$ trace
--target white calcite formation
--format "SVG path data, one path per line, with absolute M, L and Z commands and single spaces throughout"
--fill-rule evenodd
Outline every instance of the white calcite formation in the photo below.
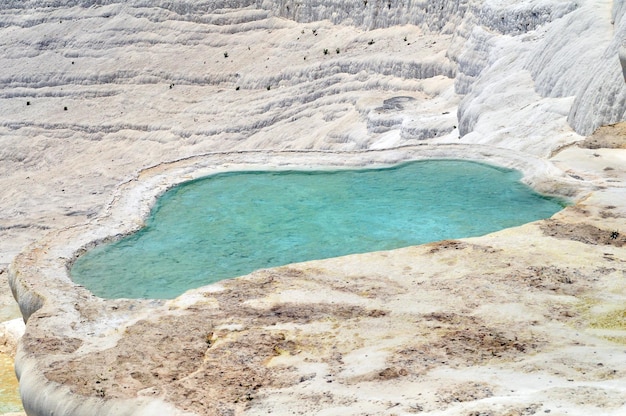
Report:
M 29 416 L 300 414 L 435 414 L 439 415 L 626 414 L 623 305 L 626 298 L 624 126 L 626 87 L 623 74 L 626 2 L 619 0 L 309 0 L 185 0 L 2 0 L 0 7 L 0 278 L 7 279 L 27 324 L 15 358 L 24 406 Z M 185 180 L 224 170 L 378 166 L 425 158 L 468 158 L 522 170 L 526 182 L 543 192 L 570 198 L 576 204 L 550 219 L 488 236 L 288 266 L 193 290 L 174 300 L 102 300 L 72 283 L 67 270 L 78 254 L 98 243 L 138 229 L 160 192 Z

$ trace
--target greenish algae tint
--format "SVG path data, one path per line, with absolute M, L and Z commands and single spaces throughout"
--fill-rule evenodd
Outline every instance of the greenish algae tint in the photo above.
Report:
M 18 383 L 15 373 L 12 359 L 7 354 L 0 353 L 0 415 L 5 413 L 22 412 L 24 411 L 20 399 Z
M 77 259 L 71 271 L 74 281 L 85 286 L 98 296 L 106 298 L 173 298 L 187 290 L 228 278 L 247 274 L 255 270 L 309 260 L 329 258 L 350 254 L 392 249 L 445 239 L 477 236 L 551 216 L 563 207 L 562 201 L 541 196 L 519 181 L 519 172 L 474 162 L 451 160 L 428 160 L 408 163 L 391 168 L 375 169 L 323 171 L 264 171 L 223 173 L 182 184 L 165 193 L 156 204 L 144 228 L 114 243 L 99 246 Z

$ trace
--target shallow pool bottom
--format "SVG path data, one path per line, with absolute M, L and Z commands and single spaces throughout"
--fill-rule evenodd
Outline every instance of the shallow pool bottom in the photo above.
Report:
M 453 160 L 429 160 L 408 163 L 390 168 L 354 170 L 304 171 L 258 171 L 222 173 L 182 184 L 165 193 L 156 204 L 143 229 L 116 242 L 97 247 L 77 259 L 70 272 L 74 280 L 103 298 L 173 298 L 190 289 L 264 268 L 308 260 L 321 259 L 357 253 L 392 249 L 445 239 L 476 236 L 551 216 L 563 207 L 562 201 L 541 196 L 520 182 L 519 172 L 474 162 Z

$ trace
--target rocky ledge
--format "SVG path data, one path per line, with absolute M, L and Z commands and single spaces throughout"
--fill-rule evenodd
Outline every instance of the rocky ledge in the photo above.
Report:
M 266 153 L 220 155 L 221 166 L 210 156 L 152 168 L 126 184 L 97 226 L 73 227 L 48 236 L 17 258 L 11 269 L 12 285 L 29 323 L 17 359 L 25 407 L 29 415 L 137 414 L 208 415 L 247 414 L 404 414 L 415 413 L 520 415 L 551 411 L 560 414 L 618 414 L 626 408 L 623 401 L 626 369 L 623 358 L 626 329 L 623 321 L 626 274 L 625 194 L 623 161 L 626 156 L 621 126 L 608 126 L 579 145 L 561 150 L 549 163 L 491 150 L 444 145 L 352 154 L 326 154 L 326 164 L 381 164 L 442 154 L 498 162 L 535 172 L 535 185 L 565 192 L 577 202 L 552 218 L 481 237 L 435 243 L 386 252 L 370 253 L 269 269 L 188 292 L 175 300 L 102 300 L 71 284 L 65 267 L 87 242 L 137 226 L 156 195 L 178 181 L 222 169 L 243 169 L 257 163 L 269 166 L 312 166 L 325 158 L 318 154 Z

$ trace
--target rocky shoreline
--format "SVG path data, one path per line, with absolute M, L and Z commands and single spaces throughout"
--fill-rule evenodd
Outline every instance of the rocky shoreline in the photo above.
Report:
M 486 397 L 493 406 L 514 410 L 554 398 L 548 385 L 520 395 L 525 387 L 511 381 L 501 372 L 513 372 L 518 377 L 549 377 L 567 394 L 579 394 L 594 384 L 594 394 L 618 394 L 612 386 L 626 375 L 626 369 L 615 358 L 622 347 L 613 340 L 626 336 L 618 321 L 611 328 L 595 328 L 609 311 L 592 311 L 607 286 L 624 278 L 624 235 L 610 233 L 623 227 L 624 204 L 606 205 L 602 200 L 622 201 L 624 171 L 590 150 L 576 147 L 555 155 L 552 161 L 570 174 L 549 177 L 536 183 L 578 198 L 578 203 L 549 219 L 482 237 L 428 244 L 419 247 L 312 262 L 256 272 L 252 275 L 193 290 L 172 301 L 99 300 L 80 288 L 72 288 L 65 265 L 86 242 L 133 229 L 156 196 L 177 181 L 217 170 L 251 168 L 251 155 L 219 156 L 231 163 L 217 166 L 212 158 L 190 159 L 142 173 L 123 190 L 95 227 L 74 227 L 49 236 L 18 257 L 11 267 L 11 280 L 29 325 L 17 360 L 27 412 L 36 415 L 52 411 L 64 414 L 149 414 L 157 409 L 168 414 L 224 414 L 230 412 L 263 412 L 278 405 L 308 414 L 330 408 L 323 398 L 332 393 L 336 414 L 352 414 L 359 409 L 374 408 L 386 415 L 389 402 L 410 413 L 411 405 L 430 410 L 483 409 Z M 355 165 L 396 162 L 419 155 L 457 157 L 480 151 L 458 147 L 437 146 L 352 154 Z M 267 167 L 307 166 L 306 159 L 317 166 L 321 155 L 259 152 L 257 156 Z M 610 371 L 583 376 L 567 366 L 593 367 L 588 361 L 600 349 Z M 594 157 L 596 172 L 560 162 L 566 152 L 581 160 Z M 556 351 L 567 351 L 572 361 L 555 374 Z M 410 404 L 407 395 L 416 390 L 430 392 L 417 404 Z M 384 389 L 377 400 L 356 394 L 360 390 Z M 489 149 L 489 158 L 515 165 L 509 154 L 498 160 L 498 149 Z M 611 178 L 601 176 L 604 164 L 612 165 Z M 487 372 L 498 381 L 483 383 L 481 373 Z M 542 176 L 536 162 L 527 164 L 538 178 Z M 343 164 L 351 165 L 347 155 L 336 155 Z M 538 357 L 552 357 L 545 366 L 537 362 Z M 603 403 L 616 411 L 624 407 Z M 451 382 L 456 388 L 442 392 Z M 610 289 L 617 298 L 617 286 Z

